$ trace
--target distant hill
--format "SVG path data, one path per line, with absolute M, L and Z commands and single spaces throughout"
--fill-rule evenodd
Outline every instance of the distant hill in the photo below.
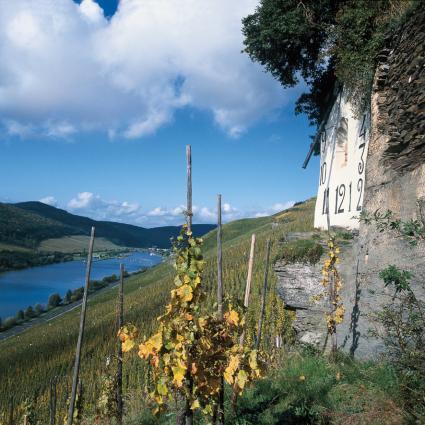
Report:
M 24 202 L 13 204 L 0 204 L 0 243 L 15 245 L 31 248 L 37 248 L 43 240 L 61 238 L 67 236 L 88 235 L 92 226 L 96 227 L 96 236 L 101 237 L 117 245 L 123 246 L 144 248 L 154 246 L 165 248 L 170 247 L 170 238 L 178 235 L 180 227 L 176 226 L 168 226 L 152 228 L 147 228 L 121 223 L 105 221 L 97 221 L 86 217 L 75 215 L 63 210 L 38 202 Z M 216 225 L 204 224 L 194 224 L 193 229 L 195 235 L 202 235 L 213 229 Z

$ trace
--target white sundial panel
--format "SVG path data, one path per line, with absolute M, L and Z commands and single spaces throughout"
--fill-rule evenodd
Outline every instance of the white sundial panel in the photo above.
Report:
M 327 230 L 328 222 L 328 213 L 330 225 L 352 229 L 359 228 L 358 218 L 362 209 L 365 181 L 365 172 L 370 126 L 368 113 L 364 115 L 359 119 L 355 118 L 351 109 L 351 105 L 345 100 L 344 95 L 340 93 L 332 109 L 321 136 L 320 143 L 320 168 L 319 185 L 315 210 L 314 227 Z

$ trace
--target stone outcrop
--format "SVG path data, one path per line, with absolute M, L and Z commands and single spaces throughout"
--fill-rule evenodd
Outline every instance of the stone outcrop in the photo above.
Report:
M 278 278 L 277 290 L 285 303 L 285 308 L 296 312 L 293 325 L 298 340 L 302 342 L 320 346 L 324 342 L 326 335 L 326 323 L 324 319 L 324 314 L 326 307 L 323 301 L 318 302 L 314 302 L 313 297 L 321 293 L 322 287 L 320 284 L 321 278 L 321 269 L 320 265 L 312 265 L 299 263 L 287 264 L 281 261 L 276 263 L 275 268 L 275 272 Z

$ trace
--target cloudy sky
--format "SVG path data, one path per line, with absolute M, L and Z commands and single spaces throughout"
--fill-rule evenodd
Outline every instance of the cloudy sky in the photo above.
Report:
M 149 226 L 180 223 L 182 207 L 185 197 L 185 145 L 190 143 L 193 149 L 195 222 L 215 222 L 215 198 L 217 193 L 223 193 L 225 220 L 273 213 L 297 201 L 314 195 L 317 177 L 317 164 L 314 160 L 307 171 L 300 169 L 314 129 L 308 128 L 305 117 L 294 117 L 293 106 L 300 89 L 285 90 L 257 64 L 252 63 L 242 51 L 241 18 L 255 10 L 257 0 L 122 0 L 118 3 L 114 0 L 0 0 L 0 196 L 3 201 L 39 200 L 82 215 Z

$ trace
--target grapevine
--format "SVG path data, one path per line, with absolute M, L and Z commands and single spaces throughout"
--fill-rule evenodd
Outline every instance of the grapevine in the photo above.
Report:
M 154 388 L 150 395 L 155 404 L 154 414 L 160 411 L 176 399 L 183 397 L 192 410 L 201 409 L 204 414 L 212 415 L 218 400 L 222 376 L 231 385 L 236 393 L 241 393 L 248 383 L 261 376 L 263 365 L 257 350 L 240 346 L 237 342 L 244 326 L 244 313 L 230 303 L 222 321 L 215 315 L 203 314 L 201 307 L 205 294 L 202 289 L 202 276 L 205 263 L 201 253 L 202 239 L 193 237 L 187 226 L 184 226 L 173 247 L 176 275 L 174 280 L 175 288 L 171 290 L 171 299 L 166 308 L 164 314 L 157 319 L 159 323 L 158 331 L 145 341 L 138 345 L 138 355 L 149 362 L 152 372 Z M 134 325 L 128 324 L 119 331 L 124 353 L 135 347 L 138 331 Z
M 336 266 L 339 262 L 338 254 L 340 253 L 340 249 L 336 245 L 334 236 L 330 236 L 327 243 L 329 250 L 328 254 L 329 258 L 325 260 L 322 270 L 322 275 L 323 275 L 321 283 L 324 288 L 324 293 L 315 298 L 317 300 L 325 296 L 329 299 L 329 311 L 325 312 L 325 317 L 327 325 L 328 335 L 330 335 L 332 339 L 332 352 L 336 351 L 337 347 L 336 340 L 336 332 L 337 326 L 343 322 L 345 310 L 340 294 L 342 286 L 342 281 Z

